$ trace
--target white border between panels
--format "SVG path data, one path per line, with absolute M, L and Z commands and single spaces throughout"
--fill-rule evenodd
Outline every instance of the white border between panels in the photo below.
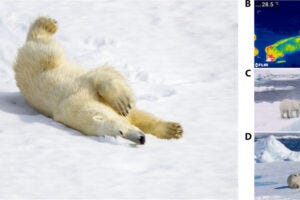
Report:
M 239 142 L 238 157 L 239 163 L 238 167 L 239 181 L 239 200 L 254 200 L 254 137 L 254 5 L 254 0 L 251 0 L 251 7 L 245 7 L 245 0 L 239 0 L 238 5 L 238 22 L 239 26 L 238 31 L 238 77 L 239 107 L 238 111 L 239 121 Z M 252 134 L 252 139 L 248 141 L 245 140 L 245 133 L 248 132 Z M 246 77 L 245 72 L 247 69 L 251 69 L 251 77 Z

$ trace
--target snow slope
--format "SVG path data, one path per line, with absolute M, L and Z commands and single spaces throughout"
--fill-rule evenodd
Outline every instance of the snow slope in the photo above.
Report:
M 261 139 L 255 142 L 255 158 L 257 162 L 265 162 L 284 161 L 300 161 L 300 152 L 298 152 L 292 151 L 279 141 L 272 135 L 269 136 Z
M 160 0 L 139 1 L 135 0 L 104 0 L 100 1 L 25 1 L 0 1 L 0 164 L 0 198 L 118 198 L 188 198 L 237 199 L 237 47 L 237 2 L 232 1 Z M 48 15 L 59 21 L 59 30 L 55 37 L 60 41 L 65 48 L 69 57 L 87 68 L 92 68 L 109 62 L 126 75 L 136 93 L 139 108 L 147 110 L 165 119 L 181 122 L 185 132 L 182 140 L 160 140 L 148 134 L 145 146 L 136 146 L 122 139 L 87 137 L 36 112 L 24 101 L 15 84 L 12 66 L 17 50 L 24 42 L 29 24 L 39 15 Z M 213 180 L 217 180 L 219 188 Z

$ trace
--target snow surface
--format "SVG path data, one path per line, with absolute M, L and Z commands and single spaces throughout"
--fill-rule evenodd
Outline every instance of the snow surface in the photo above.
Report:
M 290 174 L 300 172 L 299 163 L 300 165 L 300 152 L 291 151 L 280 142 L 277 138 L 299 138 L 299 133 L 297 137 L 297 135 L 286 135 L 282 134 L 278 137 L 271 135 L 266 136 L 263 134 L 258 134 L 257 142 L 256 140 L 255 145 L 255 161 L 256 159 L 255 168 L 255 195 L 257 200 L 296 200 L 300 199 L 300 194 L 299 190 L 293 190 L 288 188 L 287 183 L 287 179 Z
M 300 200 L 300 193 L 299 189 L 292 189 L 288 188 L 287 181 L 288 176 L 293 173 L 300 173 L 300 162 L 273 162 L 269 163 L 255 163 L 255 199 L 258 200 Z
M 262 132 L 266 131 L 270 132 L 287 131 L 285 132 L 294 131 L 300 131 L 300 118 L 295 117 L 295 112 L 294 114 L 294 118 L 290 118 L 290 119 L 286 118 L 282 119 L 281 116 L 279 107 L 281 102 L 277 101 L 273 103 L 263 102 L 259 103 L 255 103 L 255 131 L 258 132 Z
M 23 1 L 0 1 L 0 159 L 0 198 L 102 198 L 186 198 L 237 199 L 237 38 L 237 1 L 185 0 L 151 0 L 147 1 L 119 0 L 104 0 L 100 1 Z M 39 15 L 48 15 L 59 21 L 59 30 L 55 37 L 60 41 L 65 48 L 69 57 L 87 68 L 92 68 L 109 62 L 126 75 L 136 93 L 139 108 L 147 110 L 165 119 L 181 122 L 185 132 L 182 140 L 161 140 L 147 134 L 145 146 L 136 146 L 122 139 L 87 137 L 36 112 L 24 100 L 15 85 L 12 67 L 17 50 L 24 42 L 29 24 Z

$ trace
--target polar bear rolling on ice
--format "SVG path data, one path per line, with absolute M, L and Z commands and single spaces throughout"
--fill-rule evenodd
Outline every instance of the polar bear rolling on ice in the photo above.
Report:
M 286 116 L 288 118 L 292 118 L 294 114 L 294 112 L 296 113 L 296 117 L 299 117 L 300 103 L 299 101 L 295 100 L 288 99 L 284 99 L 280 104 L 280 108 L 281 118 L 284 118 Z
M 97 136 L 100 135 L 121 136 L 138 144 L 145 144 L 145 137 L 144 133 L 149 133 L 160 138 L 168 139 L 181 137 L 183 132 L 181 125 L 177 123 L 164 121 L 157 118 L 150 114 L 135 108 L 135 99 L 130 88 L 125 79 L 121 74 L 111 67 L 105 66 L 88 71 L 67 59 L 63 49 L 58 42 L 54 40 L 52 36 L 57 30 L 57 22 L 50 18 L 44 17 L 40 17 L 31 24 L 28 34 L 26 42 L 23 47 L 19 49 L 14 68 L 17 85 L 27 102 L 37 110 L 47 116 L 87 135 Z

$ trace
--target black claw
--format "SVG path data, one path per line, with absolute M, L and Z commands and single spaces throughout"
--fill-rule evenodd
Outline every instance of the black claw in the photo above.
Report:
M 119 101 L 117 103 L 117 107 L 121 114 L 123 114 L 122 106 L 121 105 Z

